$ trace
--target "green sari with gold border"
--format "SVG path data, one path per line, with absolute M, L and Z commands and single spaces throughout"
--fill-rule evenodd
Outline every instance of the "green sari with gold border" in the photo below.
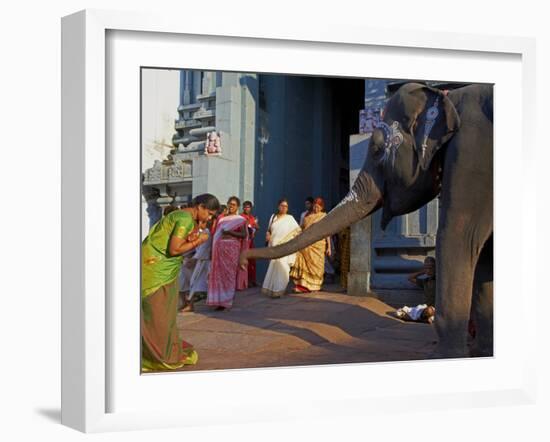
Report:
M 169 244 L 172 236 L 184 239 L 195 229 L 195 223 L 190 213 L 181 210 L 177 210 L 165 216 L 151 228 L 149 234 L 142 243 L 141 272 L 142 281 L 141 288 L 141 325 L 142 347 L 142 372 L 152 371 L 173 370 L 189 364 L 195 364 L 199 358 L 192 345 L 180 339 L 176 325 L 178 294 L 178 276 L 182 263 L 182 257 L 169 255 Z

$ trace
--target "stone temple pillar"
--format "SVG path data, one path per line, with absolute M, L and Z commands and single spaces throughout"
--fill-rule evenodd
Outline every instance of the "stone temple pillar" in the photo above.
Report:
M 147 206 L 146 211 L 149 218 L 149 229 L 157 222 L 159 221 L 162 216 L 162 209 L 161 207 L 156 200 L 151 200 L 147 201 Z
M 162 208 L 158 202 L 159 195 L 158 191 L 150 188 L 144 187 L 146 188 L 142 188 L 142 203 L 145 210 L 143 214 L 147 216 L 142 218 L 142 239 L 146 237 L 148 233 L 151 228 L 162 216 Z
M 216 195 L 224 205 L 229 196 L 236 195 L 242 200 L 254 200 L 254 163 L 256 139 L 257 100 L 259 87 L 257 75 L 253 74 L 223 72 L 221 76 L 205 76 L 205 83 L 213 87 L 221 81 L 222 85 L 217 87 L 215 95 L 216 104 L 215 127 L 221 138 L 222 155 L 216 156 L 210 156 L 200 155 L 193 159 L 193 196 L 206 192 Z
M 370 292 L 371 264 L 371 242 L 372 216 L 355 223 L 351 226 L 350 252 L 350 270 L 348 276 L 348 284 L 347 293 L 353 295 L 365 295 Z M 365 160 L 371 134 L 358 134 L 350 136 L 350 184 L 353 184 Z

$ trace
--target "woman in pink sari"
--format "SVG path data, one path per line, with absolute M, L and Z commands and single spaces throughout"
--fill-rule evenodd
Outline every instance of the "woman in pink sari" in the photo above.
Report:
M 207 305 L 217 307 L 217 310 L 231 309 L 236 290 L 247 289 L 248 271 L 239 268 L 239 259 L 240 253 L 248 248 L 247 220 L 238 214 L 240 200 L 235 196 L 231 196 L 227 204 L 228 212 L 226 216 L 221 215 L 218 219 L 213 238 L 211 267 L 208 282 Z

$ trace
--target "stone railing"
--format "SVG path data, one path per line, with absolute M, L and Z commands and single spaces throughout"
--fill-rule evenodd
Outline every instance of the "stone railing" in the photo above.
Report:
M 172 164 L 163 164 L 158 160 L 153 167 L 144 172 L 144 185 L 150 185 L 168 183 L 176 182 L 192 178 L 192 166 L 191 162 L 181 161 L 176 161 Z

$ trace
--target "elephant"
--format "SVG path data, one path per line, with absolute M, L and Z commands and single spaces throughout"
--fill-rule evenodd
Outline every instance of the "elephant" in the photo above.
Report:
M 401 86 L 388 101 L 383 112 L 383 117 L 374 130 L 370 138 L 365 162 L 349 192 L 325 218 L 287 243 L 275 247 L 250 249 L 241 253 L 240 265 L 245 267 L 248 259 L 274 259 L 294 253 L 321 239 L 332 235 L 382 209 L 381 226 L 384 230 L 393 217 L 413 212 L 440 195 L 440 212 L 436 246 L 436 311 L 435 328 L 439 338 L 431 356 L 437 358 L 476 356 L 492 356 L 493 352 L 493 85 L 473 84 L 445 92 L 426 84 L 410 82 Z M 476 325 L 476 337 L 469 346 L 468 329 L 470 317 Z

